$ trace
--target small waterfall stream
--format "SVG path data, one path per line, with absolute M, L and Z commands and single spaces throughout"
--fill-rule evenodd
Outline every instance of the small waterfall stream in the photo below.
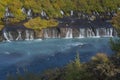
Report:
M 83 27 L 82 29 L 78 29 L 80 30 L 79 37 L 80 38 L 84 38 L 85 36 L 85 29 Z
M 5 39 L 9 42 L 11 41 L 9 40 L 7 31 L 4 29 L 3 31 L 3 35 Z
M 113 37 L 113 28 L 110 28 L 110 37 Z
M 44 29 L 44 38 L 49 38 L 47 29 Z
M 34 40 L 34 37 L 33 32 L 30 32 L 30 40 Z
M 12 35 L 11 32 L 8 32 L 9 36 L 9 40 L 14 40 Z
M 29 31 L 27 30 L 25 31 L 26 35 L 25 41 L 26 40 L 30 40 L 29 35 Z
M 66 37 L 64 38 L 73 38 L 72 31 L 72 30 L 73 29 L 69 28 L 66 34 Z
M 99 33 L 99 29 L 96 29 L 96 37 L 100 37 Z
M 16 40 L 22 40 L 22 35 L 21 34 L 22 32 L 21 31 L 17 31 L 18 33 L 18 38 L 17 36 Z

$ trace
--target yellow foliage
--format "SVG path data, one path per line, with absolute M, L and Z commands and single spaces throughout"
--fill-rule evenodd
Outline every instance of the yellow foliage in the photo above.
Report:
M 4 26 L 5 25 L 1 25 L 0 23 L 0 30 L 2 30 Z
M 106 54 L 102 53 L 97 53 L 99 54 L 95 54 L 97 55 L 92 57 L 92 61 L 93 61 L 100 62 L 98 61 L 103 62 L 108 62 L 109 60 Z
M 48 20 L 42 19 L 40 17 L 36 17 L 38 18 L 31 19 L 23 25 L 26 26 L 28 28 L 34 29 L 37 30 L 41 30 L 42 28 L 53 27 L 58 25 L 58 22 L 52 19 Z

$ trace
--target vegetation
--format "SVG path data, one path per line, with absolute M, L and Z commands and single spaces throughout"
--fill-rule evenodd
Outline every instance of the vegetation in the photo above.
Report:
M 40 17 L 36 17 L 38 18 L 30 19 L 29 21 L 24 24 L 27 28 L 30 28 L 36 30 L 41 30 L 42 28 L 53 27 L 58 25 L 58 22 L 56 20 L 52 19 L 48 20 L 42 19 Z
M 11 13 L 12 13 L 16 16 L 14 17 L 21 20 L 24 19 L 23 14 L 22 12 L 21 14 L 21 8 L 23 7 L 27 9 L 32 9 L 35 14 L 38 13 L 39 13 L 43 10 L 47 12 L 47 14 L 51 17 L 59 17 L 60 15 L 60 10 L 63 10 L 66 14 L 70 14 L 70 12 L 71 10 L 85 12 L 85 13 L 94 11 L 101 12 L 111 11 L 113 10 L 117 11 L 120 6 L 120 1 L 118 0 L 103 0 L 105 1 L 97 0 L 90 0 L 92 1 L 86 0 L 16 0 L 18 1 L 14 0 L 4 0 L 6 1 L 1 0 L 0 3 L 0 17 L 3 17 L 4 11 L 5 13 L 5 8 L 8 7 L 10 8 Z
M 118 12 L 119 10 L 120 4 L 120 0 L 103 0 L 105 1 L 101 0 L 0 0 L 0 18 L 3 20 L 0 20 L 0 25 L 4 25 L 3 23 L 4 19 L 6 19 L 5 15 L 4 15 L 6 11 L 7 7 L 9 11 L 12 15 L 12 17 L 8 16 L 7 17 L 7 21 L 8 19 L 10 23 L 15 23 L 20 22 L 27 19 L 28 15 L 27 15 L 29 10 L 31 10 L 32 14 L 31 13 L 32 17 L 32 18 L 40 16 L 42 11 L 45 11 L 46 13 L 47 19 L 48 17 L 54 19 L 52 18 L 56 18 L 63 17 L 63 16 L 60 12 L 61 9 L 64 12 L 65 16 L 70 16 L 70 11 L 73 10 L 75 12 L 80 12 L 90 14 L 93 12 L 99 13 L 114 12 Z M 40 29 L 38 26 L 38 28 L 35 26 L 39 24 L 36 24 L 34 27 L 30 26 L 29 27 L 33 29 Z M 44 25 L 45 20 L 44 19 L 43 24 L 41 22 L 41 25 Z M 24 7 L 25 11 L 23 13 L 22 10 Z M 56 25 L 56 24 L 57 23 L 53 24 Z M 33 23 L 35 22 L 32 22 L 32 24 Z M 77 13 L 76 15 L 78 15 Z M 31 20 L 29 21 L 31 22 Z M 32 20 L 34 21 L 36 20 Z M 46 22 L 45 24 L 47 24 Z M 51 23 L 51 20 L 50 21 Z

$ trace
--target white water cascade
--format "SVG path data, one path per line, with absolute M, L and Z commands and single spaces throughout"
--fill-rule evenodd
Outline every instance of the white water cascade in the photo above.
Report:
M 30 37 L 29 32 L 28 30 L 25 31 L 26 35 L 26 39 L 24 40 L 30 40 L 29 35 Z
M 88 28 L 87 31 L 87 37 L 94 37 L 95 35 L 93 31 L 91 30 L 93 29 Z
M 46 29 L 44 29 L 44 38 L 49 38 L 48 34 L 48 30 Z
M 54 28 L 52 31 L 52 38 L 56 38 L 56 34 Z
M 99 30 L 100 29 L 96 29 L 96 37 L 100 37 Z
M 103 37 L 112 37 L 113 35 L 113 28 L 104 28 L 106 29 L 103 28 L 102 30 L 104 34 Z
M 113 28 L 110 28 L 110 37 L 113 37 Z
M 21 31 L 17 31 L 18 33 L 18 38 L 17 36 L 16 40 L 22 40 Z
M 61 15 L 63 16 L 64 15 L 64 11 L 62 10 L 60 10 Z
M 52 38 L 57 38 L 58 37 L 57 33 L 55 29 L 53 29 L 52 32 Z
M 34 40 L 34 36 L 32 31 L 30 34 L 30 40 Z
M 46 17 L 47 16 L 45 11 L 42 10 L 41 15 L 42 17 Z
M 64 38 L 73 38 L 72 31 L 72 30 L 73 29 L 69 28 L 66 34 L 66 37 Z
M 9 38 L 9 40 L 14 40 L 12 35 L 11 32 L 8 32 Z
M 3 35 L 5 39 L 9 42 L 10 42 L 9 37 L 8 39 L 8 34 L 4 28 L 3 33 Z
M 71 16 L 75 15 L 74 14 L 73 10 L 71 10 L 70 13 Z
M 31 16 L 31 9 L 29 9 L 27 13 L 28 16 Z
M 85 36 L 85 29 L 83 28 L 78 29 L 80 30 L 79 37 L 80 38 L 84 38 Z

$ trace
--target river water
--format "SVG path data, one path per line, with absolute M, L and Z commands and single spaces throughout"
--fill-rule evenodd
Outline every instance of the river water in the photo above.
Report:
M 38 73 L 43 71 L 47 69 L 53 69 L 51 68 L 61 67 L 65 65 L 75 58 L 77 52 L 78 53 L 80 54 L 80 58 L 81 62 L 88 62 L 91 58 L 93 56 L 97 53 L 104 53 L 108 55 L 114 54 L 113 53 L 113 51 L 111 50 L 109 42 L 110 38 L 83 38 L 77 39 L 77 38 L 75 39 L 52 39 L 40 40 L 40 39 L 29 41 L 21 41 L 5 42 L 1 42 L 0 45 L 0 80 L 5 80 L 7 75 L 10 74 L 16 74 L 17 72 L 22 73 L 25 71 L 28 71 Z

